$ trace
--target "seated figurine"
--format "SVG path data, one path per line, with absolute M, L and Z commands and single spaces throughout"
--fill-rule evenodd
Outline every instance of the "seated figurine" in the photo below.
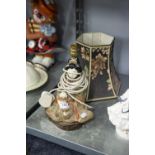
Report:
M 39 102 L 45 109 L 48 116 L 57 126 L 65 130 L 72 130 L 81 127 L 81 125 L 93 119 L 93 112 L 90 110 L 92 107 L 84 103 L 85 101 L 86 94 L 86 90 L 88 86 L 88 80 L 87 80 L 85 72 L 83 71 L 78 63 L 77 58 L 71 58 L 69 61 L 68 65 L 63 69 L 63 73 L 58 84 L 58 88 L 54 89 L 49 92 L 43 92 Z M 56 91 L 55 95 L 51 94 L 55 91 Z

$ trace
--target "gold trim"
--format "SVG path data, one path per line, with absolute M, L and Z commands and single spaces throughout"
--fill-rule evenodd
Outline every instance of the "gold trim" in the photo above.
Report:
M 75 42 L 77 43 L 88 48 L 103 48 L 103 47 L 107 46 L 110 47 L 108 46 L 112 47 L 111 46 L 113 42 L 113 40 L 111 44 L 101 45 L 92 46 L 82 43 L 78 41 Z
M 90 51 L 89 58 L 90 58 L 89 65 L 89 75 L 88 84 L 88 88 L 86 100 L 88 100 L 90 87 L 91 75 L 91 67 L 92 53 L 92 48 L 89 47 Z
M 90 46 L 89 46 L 78 41 L 75 42 L 85 47 L 90 48 L 92 47 Z
M 111 48 L 110 46 L 110 50 L 108 54 L 108 66 L 109 70 L 108 68 L 109 72 L 108 73 L 110 81 L 112 88 L 113 95 L 116 96 L 116 95 L 113 85 L 110 72 L 111 72 L 110 65 L 110 56 L 111 52 Z
M 110 97 L 97 98 L 86 100 L 86 102 L 98 101 L 101 100 L 114 99 L 118 97 L 119 96 L 108 96 Z
M 112 87 L 114 91 L 114 95 L 117 96 L 120 90 L 120 87 L 121 87 L 121 82 L 118 75 L 117 75 L 116 69 L 115 69 L 114 62 L 111 62 L 113 66 L 114 73 L 118 80 L 119 83 L 118 90 L 116 92 L 114 88 L 114 85 L 112 79 L 111 79 Z M 110 47 L 110 54 L 113 54 L 113 46 L 114 46 L 114 41 L 111 47 Z M 112 55 L 113 58 L 113 55 Z M 110 64 L 110 62 L 109 63 Z M 110 56 L 110 55 L 109 56 Z M 110 68 L 110 67 L 109 68 Z M 111 70 L 110 70 L 111 71 Z M 111 75 L 111 74 L 110 75 Z M 111 77 L 111 76 L 110 77 Z

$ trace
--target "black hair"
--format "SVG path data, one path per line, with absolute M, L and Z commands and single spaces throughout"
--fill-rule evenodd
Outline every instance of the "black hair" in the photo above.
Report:
M 80 65 L 78 64 L 71 63 L 69 64 L 65 67 L 66 70 L 70 69 L 74 69 L 75 68 L 78 72 L 79 73 L 83 72 L 82 71 L 82 69 Z

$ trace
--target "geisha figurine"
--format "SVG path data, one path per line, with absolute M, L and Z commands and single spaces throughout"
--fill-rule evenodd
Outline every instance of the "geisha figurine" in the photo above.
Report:
M 26 39 L 28 40 L 26 52 L 30 54 L 35 54 L 34 58 L 32 60 L 33 63 L 42 65 L 43 66 L 47 68 L 51 66 L 54 62 L 54 56 L 52 52 L 56 47 L 57 37 L 55 24 L 57 11 L 55 3 L 48 3 L 43 0 L 31 0 L 32 2 L 32 18 L 27 19 L 26 24 Z
M 86 91 L 88 87 L 88 79 L 87 79 L 85 71 L 83 70 L 82 69 L 76 56 L 77 54 L 77 49 L 75 44 L 73 44 L 70 49 L 71 55 L 72 56 L 69 61 L 67 65 L 65 66 L 63 70 L 63 74 L 61 75 L 59 83 L 57 88 L 53 89 L 49 92 L 45 91 L 42 94 L 40 99 L 39 100 L 40 105 L 45 109 L 47 115 L 51 120 L 53 122 L 60 128 L 64 129 L 65 130 L 72 130 L 76 129 L 80 127 L 84 124 L 93 119 L 94 115 L 92 111 L 91 112 L 92 107 L 91 106 L 86 104 L 85 101 L 86 95 Z

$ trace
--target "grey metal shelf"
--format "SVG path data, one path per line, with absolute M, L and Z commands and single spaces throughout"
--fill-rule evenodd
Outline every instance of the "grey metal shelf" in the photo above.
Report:
M 122 139 L 116 135 L 114 126 L 109 122 L 107 111 L 107 107 L 117 102 L 115 101 L 117 100 L 109 100 L 105 101 L 101 101 L 89 103 L 95 108 L 95 119 L 82 127 L 78 130 L 72 131 L 65 131 L 58 128 L 48 119 L 43 108 L 41 107 L 36 110 L 27 120 L 27 133 L 55 143 L 74 150 L 90 155 L 128 155 L 129 152 L 128 141 Z M 128 82 L 129 84 L 128 76 L 122 75 L 120 75 L 121 81 L 122 81 L 122 85 L 120 93 L 120 96 L 128 87 Z

